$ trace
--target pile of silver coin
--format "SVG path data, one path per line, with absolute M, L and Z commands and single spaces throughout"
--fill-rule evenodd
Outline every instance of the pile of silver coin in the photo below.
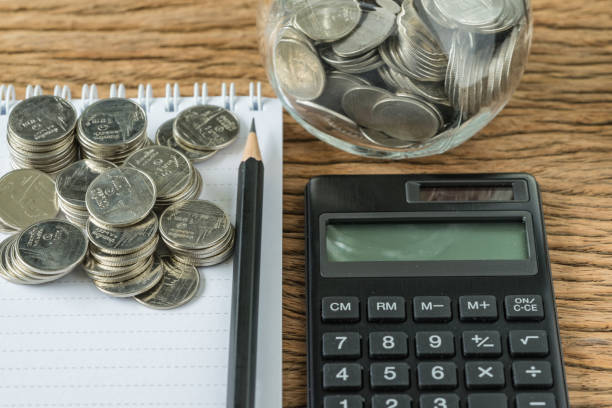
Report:
M 53 179 L 48 175 L 38 170 L 32 169 L 20 169 L 9 172 L 0 178 L 0 232 L 7 233 L 13 233 L 21 230 L 39 221 L 55 218 L 59 211 L 58 202 Z
M 203 182 L 200 172 L 195 169 L 191 161 L 181 152 L 166 146 L 150 146 L 142 149 L 129 156 L 123 165 L 140 170 L 149 176 L 155 183 L 157 195 L 154 210 L 160 211 L 175 203 L 196 198 L 200 195 Z
M 86 206 L 90 215 L 87 225 L 87 231 L 90 244 L 84 268 L 98 289 L 112 296 L 121 297 L 135 296 L 148 290 L 158 283 L 164 273 L 158 258 L 154 257 L 159 239 L 158 232 L 158 220 L 152 210 L 156 200 L 156 188 L 152 179 L 142 171 L 127 167 L 120 167 L 106 171 L 92 181 L 86 192 Z
M 8 146 L 13 168 L 28 168 L 37 169 L 51 174 L 56 173 L 77 159 L 78 152 L 75 143 L 75 131 L 78 115 L 71 103 L 59 97 L 42 95 L 29 98 L 16 105 L 9 115 L 7 132 Z
M 112 98 L 98 101 L 88 106 L 83 112 L 78 122 L 77 131 L 77 137 L 80 147 L 81 158 L 99 159 L 108 161 L 119 165 L 123 163 L 126 158 L 139 149 L 150 144 L 147 134 L 147 117 L 143 108 L 132 100 L 121 98 Z
M 374 3 L 354 0 L 309 0 L 301 2 L 288 2 L 294 17 L 280 32 L 273 58 L 275 73 L 281 89 L 300 116 L 323 131 L 331 131 L 353 142 L 365 142 L 389 148 L 403 148 L 421 146 L 446 130 L 467 121 L 486 108 L 502 100 L 516 84 L 521 74 L 519 67 L 526 58 L 528 25 L 524 0 L 378 0 Z
M 0 245 L 0 275 L 12 283 L 33 285 L 51 282 L 61 278 L 70 273 L 84 258 L 87 251 L 87 239 L 82 230 L 66 221 L 56 219 L 38 222 L 30 226 L 23 231 L 4 240 Z
M 84 227 L 89 219 L 89 213 L 86 206 L 85 199 L 87 190 L 90 184 L 100 175 L 106 171 L 116 167 L 113 163 L 107 161 L 90 159 L 85 159 L 74 163 L 63 170 L 57 176 L 55 182 L 55 186 L 60 208 L 68 220 L 79 226 Z
M 172 254 L 173 260 L 180 264 L 195 266 L 209 266 L 219 264 L 230 258 L 233 252 L 234 245 L 235 231 L 227 214 L 220 208 L 212 202 L 201 200 L 192 200 L 178 203 L 166 209 L 160 217 L 160 233 L 164 242 Z

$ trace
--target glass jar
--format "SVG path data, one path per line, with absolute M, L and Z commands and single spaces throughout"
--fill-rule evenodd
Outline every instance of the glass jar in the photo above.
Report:
M 276 92 L 291 115 L 312 134 L 324 141 L 343 150 L 364 156 L 397 159 L 438 154 L 462 144 L 489 123 L 505 106 L 517 86 L 524 71 L 532 37 L 532 20 L 530 0 L 260 0 L 260 35 L 267 73 Z

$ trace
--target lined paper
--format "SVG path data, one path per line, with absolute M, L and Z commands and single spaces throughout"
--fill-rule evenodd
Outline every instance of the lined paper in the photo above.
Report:
M 225 407 L 232 282 L 232 259 L 218 266 L 200 269 L 201 286 L 194 300 L 181 308 L 169 311 L 151 310 L 130 299 L 116 299 L 99 292 L 80 269 L 58 281 L 40 286 L 19 286 L 0 279 L 0 407 L 174 407 Z M 202 198 L 215 202 L 235 219 L 237 170 L 252 116 L 256 116 L 258 134 L 265 166 L 262 251 L 256 405 L 261 408 L 281 407 L 282 153 L 282 107 L 277 99 L 265 99 L 262 112 L 250 112 L 248 98 L 236 98 L 235 111 L 242 121 L 240 139 L 205 163 L 196 164 L 204 179 Z M 160 98 L 150 107 L 148 129 L 151 139 L 162 123 L 176 114 L 164 112 L 164 102 Z M 11 171 L 6 143 L 6 116 L 0 116 L 0 173 Z M 186 98 L 180 100 L 179 111 L 188 107 L 194 102 Z M 208 103 L 221 105 L 221 98 L 211 98 Z M 80 110 L 80 101 L 73 102 Z

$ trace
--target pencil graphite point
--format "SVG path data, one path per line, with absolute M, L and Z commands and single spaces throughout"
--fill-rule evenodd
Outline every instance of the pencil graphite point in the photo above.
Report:
M 262 161 L 262 158 L 259 146 L 256 132 L 255 119 L 253 119 L 251 125 L 251 129 L 248 136 L 243 156 L 242 161 L 246 161 L 250 158 L 254 158 L 259 161 Z

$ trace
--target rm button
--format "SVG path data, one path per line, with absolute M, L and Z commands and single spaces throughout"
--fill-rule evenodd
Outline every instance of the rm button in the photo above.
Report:
M 322 300 L 322 318 L 323 322 L 354 322 L 359 321 L 360 316 L 359 309 L 359 301 L 357 297 L 324 297 Z
M 406 319 L 405 300 L 403 297 L 368 297 L 368 321 L 385 321 L 402 322 Z

